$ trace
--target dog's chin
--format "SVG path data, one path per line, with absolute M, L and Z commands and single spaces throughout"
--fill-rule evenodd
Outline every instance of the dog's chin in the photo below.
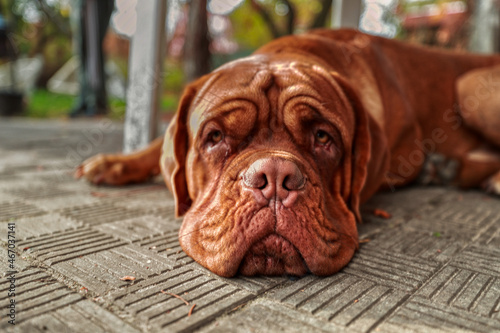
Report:
M 243 259 L 239 269 L 239 273 L 246 276 L 261 275 L 290 275 L 301 276 L 307 273 L 308 269 L 302 257 L 299 252 L 291 243 L 281 236 L 277 234 L 271 234 L 253 245 Z
M 197 262 L 214 273 L 226 277 L 232 277 L 238 274 L 249 276 L 261 275 L 272 276 L 281 276 L 285 275 L 302 276 L 309 273 L 320 276 L 331 275 L 344 267 L 352 257 L 356 249 L 357 235 L 348 236 L 340 230 L 334 230 L 333 226 L 342 224 L 338 222 L 324 219 L 325 214 L 321 209 L 322 204 L 316 205 L 308 204 L 302 195 L 293 208 L 278 204 L 273 207 L 258 205 L 249 194 L 229 209 L 221 210 L 217 204 L 200 209 L 196 207 L 186 214 L 181 229 L 179 238 L 182 249 Z M 314 202 L 321 201 L 312 199 L 313 193 L 307 197 Z M 350 218 L 352 214 L 345 217 Z

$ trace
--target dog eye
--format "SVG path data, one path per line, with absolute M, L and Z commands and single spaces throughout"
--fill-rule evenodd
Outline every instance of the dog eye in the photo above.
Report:
M 223 139 L 223 135 L 221 131 L 217 130 L 215 130 L 209 134 L 209 138 L 212 143 L 215 144 L 219 143 Z
M 318 130 L 315 135 L 315 140 L 317 144 L 325 145 L 326 144 L 330 141 L 330 137 L 327 132 L 326 132 L 322 130 Z

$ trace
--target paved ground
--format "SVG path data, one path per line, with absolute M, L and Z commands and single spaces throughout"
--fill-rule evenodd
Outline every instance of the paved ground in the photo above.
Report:
M 366 240 L 350 265 L 340 273 L 327 278 L 308 276 L 303 278 L 269 277 L 224 279 L 212 274 L 195 263 L 181 251 L 176 237 L 180 222 L 174 218 L 172 197 L 159 182 L 123 188 L 94 187 L 70 177 L 72 168 L 87 155 L 120 150 L 122 132 L 120 124 L 104 121 L 46 122 L 0 119 L 0 237 L 3 249 L 0 253 L 0 267 L 4 274 L 0 282 L 0 330 L 19 332 L 170 332 L 198 330 L 202 332 L 301 332 L 340 331 L 363 332 L 500 332 L 500 200 L 473 191 L 465 192 L 443 188 L 410 188 L 377 196 L 363 208 L 366 224 L 360 226 L 361 238 Z M 8 263 L 7 242 L 9 222 L 15 224 L 16 260 Z M 7 297 L 12 282 L 7 279 L 13 263 L 15 271 L 15 298 Z M 375 208 L 385 209 L 394 216 L 390 219 L 377 218 L 372 213 Z M 15 300 L 15 326 L 8 324 L 11 298 Z M 182 296 L 189 304 L 167 294 L 161 294 L 161 290 Z M 122 281 L 125 276 L 134 276 L 136 281 Z

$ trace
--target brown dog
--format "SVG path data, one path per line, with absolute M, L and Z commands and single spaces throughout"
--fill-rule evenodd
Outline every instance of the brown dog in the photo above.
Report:
M 337 272 L 349 262 L 358 246 L 356 221 L 360 221 L 359 205 L 380 189 L 411 183 L 424 169 L 426 182 L 453 183 L 460 186 L 478 186 L 483 183 L 490 191 L 500 193 L 500 98 L 497 90 L 500 80 L 499 57 L 458 54 L 409 45 L 348 30 L 317 30 L 306 34 L 278 39 L 261 48 L 251 56 L 225 65 L 187 86 L 176 116 L 166 134 L 161 158 L 162 139 L 156 139 L 149 148 L 131 155 L 101 155 L 84 162 L 75 173 L 95 183 L 121 184 L 142 181 L 159 172 L 158 160 L 167 185 L 176 198 L 177 215 L 185 215 L 180 232 L 180 243 L 185 252 L 205 267 L 222 276 L 266 274 L 327 275 Z M 475 72 L 471 70 L 487 67 L 484 71 Z

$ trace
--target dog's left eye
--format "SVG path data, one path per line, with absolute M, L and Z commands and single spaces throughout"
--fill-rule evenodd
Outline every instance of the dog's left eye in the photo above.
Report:
M 330 137 L 327 132 L 326 132 L 322 130 L 318 130 L 315 134 L 315 140 L 317 144 L 323 145 L 327 144 L 330 140 Z

